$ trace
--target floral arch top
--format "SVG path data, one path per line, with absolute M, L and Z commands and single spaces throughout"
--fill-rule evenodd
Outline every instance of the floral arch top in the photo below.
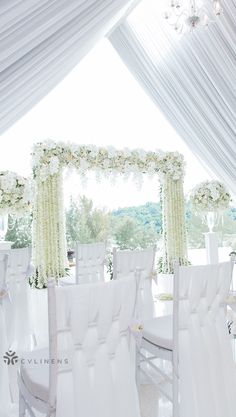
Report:
M 96 171 L 100 174 L 106 176 L 110 174 L 124 174 L 127 178 L 131 173 L 135 176 L 139 176 L 146 172 L 151 176 L 157 173 L 169 176 L 174 180 L 182 179 L 184 174 L 184 160 L 182 155 L 177 152 L 165 152 L 158 150 L 155 152 L 145 151 L 141 149 L 130 150 L 126 148 L 122 150 L 117 150 L 112 147 L 98 147 L 91 145 L 81 145 L 59 142 L 49 140 L 35 145 L 33 151 L 33 165 L 34 177 L 43 182 L 49 177 L 58 173 L 64 167 L 76 168 L 79 174 L 83 176 L 90 170 Z

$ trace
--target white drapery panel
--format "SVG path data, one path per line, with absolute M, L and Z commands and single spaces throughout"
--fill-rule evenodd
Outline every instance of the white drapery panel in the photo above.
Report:
M 224 13 L 217 22 L 209 26 L 206 30 L 202 29 L 192 34 L 187 34 L 180 38 L 176 36 L 174 29 L 169 27 L 161 15 L 161 3 L 151 0 L 141 3 L 125 22 L 111 34 L 110 40 L 123 60 L 142 86 L 155 102 L 178 133 L 198 157 L 236 194 L 236 46 L 236 5 L 235 0 L 225 0 L 221 2 L 224 9 Z
M 0 134 L 9 127 L 30 109 L 58 83 L 62 80 L 65 76 L 93 46 L 101 37 L 106 35 L 131 9 L 138 0 L 56 0 L 3 0 L 0 5 L 0 37 L 1 41 L 0 60 Z

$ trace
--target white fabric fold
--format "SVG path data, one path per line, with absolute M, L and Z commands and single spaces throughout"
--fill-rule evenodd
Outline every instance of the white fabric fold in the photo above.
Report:
M 224 13 L 217 22 L 204 29 L 192 34 L 186 34 L 181 38 L 176 38 L 173 28 L 170 28 L 161 15 L 161 6 L 152 0 L 148 0 L 139 5 L 135 12 L 130 15 L 126 22 L 119 26 L 110 36 L 110 40 L 122 59 L 141 85 L 161 110 L 174 128 L 201 161 L 223 181 L 236 195 L 236 69 L 236 23 L 235 0 L 222 0 Z
M 4 131 L 23 115 L 64 78 L 67 74 L 94 45 L 99 39 L 107 34 L 131 9 L 137 2 L 137 0 L 56 0 L 44 0 L 39 2 L 34 0 L 15 1 L 13 0 L 8 2 L 4 1 L 0 3 L 0 37 L 1 41 L 0 62 L 0 134 Z

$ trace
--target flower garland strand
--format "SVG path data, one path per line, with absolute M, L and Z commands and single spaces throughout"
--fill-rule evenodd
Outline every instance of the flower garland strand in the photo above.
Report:
M 33 230 L 33 255 L 36 272 L 35 280 L 38 287 L 40 288 L 44 287 L 49 277 L 53 277 L 57 279 L 65 275 L 65 269 L 68 265 L 66 257 L 66 236 L 65 229 L 64 206 L 63 195 L 62 174 L 60 173 L 49 178 L 44 182 L 36 181 L 36 187 L 34 211 Z
M 163 181 L 162 190 L 163 218 L 164 251 L 163 260 L 161 267 L 161 272 L 165 274 L 173 274 L 173 263 L 176 259 L 180 265 L 188 265 L 187 250 L 187 244 L 185 220 L 185 212 L 184 199 L 183 184 L 181 180 L 173 181 L 170 177 L 166 176 Z

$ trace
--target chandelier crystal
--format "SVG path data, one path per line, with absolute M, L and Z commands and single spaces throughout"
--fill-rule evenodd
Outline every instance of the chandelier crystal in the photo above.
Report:
M 200 27 L 206 27 L 211 23 L 215 21 L 216 17 L 221 15 L 223 11 L 219 0 L 205 0 L 204 2 L 200 0 L 169 0 L 169 6 L 165 12 L 164 15 L 165 18 L 172 27 L 179 33 L 187 31 L 191 32 Z

